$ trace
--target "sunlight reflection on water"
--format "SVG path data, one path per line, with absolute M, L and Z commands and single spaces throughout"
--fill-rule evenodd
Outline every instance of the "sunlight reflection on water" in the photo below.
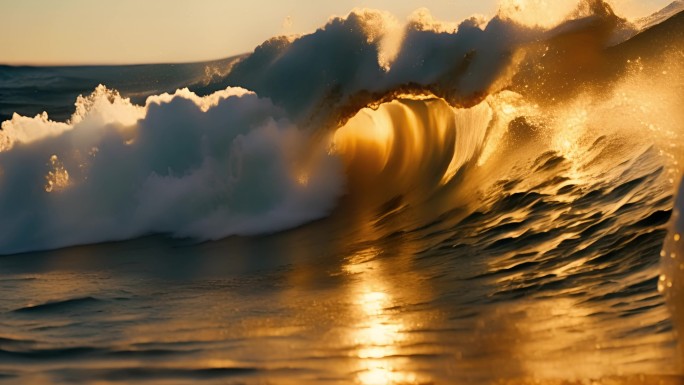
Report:
M 360 359 L 356 379 L 358 383 L 365 385 L 387 385 L 401 383 L 416 383 L 418 377 L 416 373 L 404 370 L 407 365 L 401 365 L 401 347 L 410 341 L 406 332 L 410 327 L 402 317 L 402 313 L 391 310 L 399 305 L 392 293 L 392 288 L 385 280 L 383 267 L 378 260 L 374 260 L 379 254 L 378 250 L 372 248 L 358 253 L 349 259 L 343 270 L 353 274 L 358 274 L 360 278 L 352 288 L 354 302 L 358 309 L 356 328 L 352 328 L 350 338 L 357 347 L 356 356 Z

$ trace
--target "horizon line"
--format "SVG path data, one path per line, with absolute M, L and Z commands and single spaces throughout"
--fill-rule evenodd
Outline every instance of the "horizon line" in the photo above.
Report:
M 97 67 L 120 66 L 135 66 L 158 65 L 179 65 L 198 64 L 212 62 L 216 62 L 233 59 L 249 55 L 252 52 L 246 52 L 218 58 L 203 60 L 175 61 L 143 62 L 63 62 L 43 63 L 26 61 L 26 62 L 19 61 L 15 62 L 4 62 L 0 61 L 0 66 L 11 67 Z

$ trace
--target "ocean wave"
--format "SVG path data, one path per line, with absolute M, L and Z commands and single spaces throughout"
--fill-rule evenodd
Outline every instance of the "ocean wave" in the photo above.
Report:
M 102 85 L 90 95 L 76 99 L 75 112 L 67 122 L 52 121 L 46 113 L 32 118 L 16 115 L 1 124 L 0 143 L 0 254 L 7 254 L 163 234 L 200 241 L 283 231 L 342 211 L 369 217 L 372 226 L 383 229 L 394 216 L 405 215 L 403 225 L 376 235 L 381 238 L 422 229 L 450 227 L 440 218 L 452 212 L 458 235 L 467 239 L 470 231 L 483 235 L 482 251 L 493 256 L 517 252 L 522 258 L 502 264 L 497 274 L 527 274 L 530 267 L 542 272 L 551 257 L 564 262 L 564 256 L 552 254 L 556 246 L 580 247 L 576 259 L 599 270 L 616 269 L 615 253 L 646 244 L 648 252 L 663 235 L 659 229 L 668 218 L 670 193 L 659 182 L 678 179 L 681 98 L 682 14 L 641 32 L 602 1 L 583 1 L 542 25 L 531 23 L 518 7 L 504 8 L 489 21 L 474 17 L 455 25 L 438 22 L 422 10 L 403 24 L 384 12 L 357 9 L 344 18 L 335 18 L 311 35 L 271 38 L 250 54 L 189 89 L 147 97 L 141 105 Z M 681 284 L 679 280 L 679 214 L 676 210 L 664 254 L 665 272 L 660 280 L 663 290 L 672 289 L 669 302 L 676 308 Z M 564 284 L 560 278 L 535 275 L 529 290 L 546 291 Z M 577 240 L 543 219 L 551 215 L 566 224 L 577 220 Z M 642 208 L 645 201 L 658 210 L 627 221 L 619 214 Z M 498 291 L 497 296 L 512 297 L 524 294 L 527 286 Z M 628 226 L 630 238 L 616 238 L 614 226 Z M 441 246 L 446 250 L 463 244 L 452 236 Z M 542 260 L 524 258 L 529 252 L 537 258 L 542 247 L 551 250 Z
M 100 86 L 91 96 L 79 99 L 76 112 L 68 124 L 54 123 L 42 117 L 27 119 L 17 117 L 3 124 L 4 151 L 0 153 L 3 186 L 0 201 L 3 252 L 16 252 L 135 237 L 151 233 L 167 233 L 204 239 L 213 239 L 232 234 L 248 234 L 281 230 L 320 217 L 330 210 L 343 188 L 343 179 L 339 163 L 324 147 L 308 151 L 306 135 L 298 130 L 276 105 L 242 89 L 233 88 L 201 98 L 186 90 L 149 98 L 145 107 L 134 105 L 114 92 Z

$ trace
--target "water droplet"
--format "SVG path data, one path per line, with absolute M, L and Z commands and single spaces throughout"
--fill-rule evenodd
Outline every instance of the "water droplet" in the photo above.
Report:
M 56 191 L 61 190 L 65 188 L 69 185 L 69 174 L 62 163 L 56 155 L 51 155 L 49 159 L 49 163 L 47 165 L 52 169 L 45 175 L 46 183 L 44 186 L 44 190 L 49 193 Z
M 675 234 L 674 237 L 674 241 L 678 242 L 678 240 L 679 242 L 681 238 L 680 234 Z
M 677 258 L 676 257 L 676 253 L 672 252 L 671 254 L 670 252 L 670 257 L 673 259 Z

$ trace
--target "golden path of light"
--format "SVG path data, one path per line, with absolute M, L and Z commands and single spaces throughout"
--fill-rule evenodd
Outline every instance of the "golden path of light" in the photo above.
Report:
M 356 371 L 356 382 L 365 385 L 375 385 L 408 384 L 417 382 L 417 374 L 405 370 L 405 365 L 400 365 L 397 358 L 400 353 L 400 344 L 407 342 L 408 337 L 405 333 L 409 327 L 399 314 L 392 312 L 391 308 L 397 305 L 396 300 L 392 293 L 392 287 L 387 283 L 383 274 L 383 267 L 379 261 L 373 259 L 378 252 L 372 249 L 359 253 L 351 258 L 344 268 L 347 273 L 358 275 L 359 279 L 353 288 L 353 303 L 357 308 L 358 323 L 351 330 L 349 338 L 357 348 L 355 354 L 360 360 L 360 364 Z

